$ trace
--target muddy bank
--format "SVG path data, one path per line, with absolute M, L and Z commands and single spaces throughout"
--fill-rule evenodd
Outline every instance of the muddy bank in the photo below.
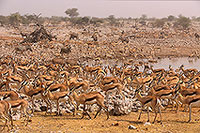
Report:
M 11 55 L 18 58 L 34 58 L 44 60 L 50 60 L 56 57 L 60 57 L 77 60 L 81 61 L 94 60 L 98 58 L 100 59 L 107 60 L 113 59 L 120 60 L 135 59 L 133 60 L 144 59 L 158 59 L 163 58 L 186 57 L 195 57 L 200 58 L 200 47 L 198 44 L 188 40 L 183 41 L 179 40 L 180 41 L 168 40 L 163 40 L 156 45 L 144 44 L 149 40 L 145 40 L 139 44 L 140 39 L 133 42 L 127 44 L 123 43 L 117 43 L 111 44 L 98 42 L 98 43 L 91 43 L 79 41 L 70 41 L 60 42 L 56 41 L 48 42 L 42 42 L 30 44 L 19 44 L 20 41 L 12 38 L 6 39 L 0 39 L 0 55 Z M 60 49 L 70 47 L 70 52 L 66 53 L 62 53 Z M 27 45 L 31 49 L 26 49 Z
M 23 39 L 17 31 L 12 28 L 0 27 L 0 55 L 5 56 L 10 55 L 14 57 L 34 60 L 32 59 L 47 61 L 52 59 L 56 57 L 61 57 L 67 59 L 79 60 L 80 62 L 99 59 L 104 60 L 112 60 L 110 59 L 125 61 L 128 59 L 138 60 L 139 59 L 149 59 L 154 60 L 162 58 L 187 57 L 200 57 L 200 41 L 191 36 L 184 37 L 178 34 L 173 37 L 157 38 L 153 38 L 147 35 L 144 37 L 136 37 L 130 38 L 128 42 L 123 42 L 119 39 L 122 29 L 115 28 L 117 29 L 113 31 L 113 27 L 98 27 L 98 41 L 91 40 L 91 36 L 93 33 L 87 33 L 83 32 L 81 28 L 80 29 L 68 27 L 61 27 L 57 26 L 56 28 L 48 27 L 44 27 L 49 31 L 53 31 L 53 35 L 56 35 L 57 40 L 51 41 L 43 41 L 35 43 L 28 43 L 20 44 Z M 27 33 L 34 31 L 34 27 L 19 27 Z M 79 37 L 78 39 L 70 40 L 70 33 L 73 32 L 78 33 Z M 132 33 L 134 29 L 127 29 L 127 35 L 137 35 Z M 137 33 L 138 35 L 142 34 L 142 30 Z M 160 33 L 160 29 L 153 29 L 156 30 Z

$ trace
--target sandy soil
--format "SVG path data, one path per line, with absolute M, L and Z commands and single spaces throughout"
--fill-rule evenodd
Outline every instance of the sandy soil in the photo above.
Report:
M 78 115 L 74 117 L 70 114 L 63 114 L 63 116 L 44 115 L 44 113 L 40 112 L 36 113 L 34 117 L 32 117 L 32 122 L 30 122 L 28 126 L 23 126 L 23 123 L 19 121 L 14 121 L 15 127 L 15 131 L 20 133 L 31 132 L 37 133 L 40 132 L 50 132 L 54 133 L 61 132 L 69 132 L 76 133 L 93 132 L 97 133 L 102 132 L 109 132 L 113 133 L 120 132 L 149 132 L 176 133 L 189 132 L 187 133 L 195 132 L 199 132 L 200 130 L 199 123 L 200 125 L 200 119 L 198 109 L 193 109 L 192 118 L 192 122 L 188 123 L 187 124 L 188 116 L 188 112 L 184 112 L 180 111 L 181 112 L 176 113 L 170 109 L 165 110 L 167 111 L 162 111 L 163 124 L 157 122 L 154 124 L 149 125 L 145 125 L 147 118 L 146 112 L 145 111 L 142 115 L 141 120 L 138 121 L 137 118 L 139 114 L 139 112 L 132 112 L 131 114 L 123 116 L 111 116 L 109 120 L 106 120 L 106 115 L 102 114 L 95 119 L 93 120 L 88 120 L 86 116 L 84 119 L 80 119 Z M 128 125 L 132 125 L 136 127 L 138 129 L 132 130 L 128 129 Z M 152 122 L 154 117 L 154 113 L 150 113 L 150 121 Z M 159 116 L 157 120 L 160 120 Z M 2 126 L 3 123 L 0 124 Z
M 98 117 L 94 120 L 89 120 L 86 118 L 81 120 L 80 117 L 82 116 L 77 116 L 73 117 L 72 114 L 63 114 L 63 116 L 53 116 L 48 115 L 46 116 L 43 112 L 39 112 L 35 114 L 28 126 L 24 126 L 20 120 L 14 122 L 15 127 L 13 132 L 26 133 L 34 132 L 32 133 L 45 132 L 70 132 L 74 133 L 95 132 L 95 133 L 102 132 L 114 132 L 112 133 L 121 132 L 160 132 L 164 133 L 189 132 L 200 132 L 200 119 L 198 109 L 193 109 L 192 122 L 186 123 L 188 119 L 188 112 L 182 112 L 176 113 L 169 109 L 162 113 L 163 124 L 157 123 L 149 125 L 144 125 L 147 119 L 146 113 L 144 112 L 140 121 L 136 120 L 140 112 L 132 112 L 131 114 L 123 116 L 111 116 L 109 120 L 106 120 L 106 115 L 104 114 Z M 98 58 L 105 59 L 117 59 L 123 57 L 122 59 L 125 59 L 129 57 L 136 59 L 140 58 L 179 57 L 200 57 L 199 47 L 199 42 L 192 40 L 163 40 L 151 45 L 149 42 L 152 40 L 142 40 L 138 39 L 133 41 L 135 43 L 130 43 L 130 45 L 121 44 L 121 45 L 114 44 L 110 45 L 106 44 L 92 45 L 81 42 L 79 43 L 84 45 L 78 45 L 79 42 L 70 41 L 68 44 L 72 44 L 72 52 L 68 55 L 62 55 L 63 57 L 68 58 L 75 58 L 73 59 L 84 57 L 85 60 Z M 22 38 L 18 38 L 10 36 L 8 34 L 1 31 L 3 29 L 0 29 L 0 55 L 11 55 L 19 57 L 27 57 L 31 56 L 43 58 L 48 59 L 55 57 L 55 55 L 59 55 L 60 51 L 59 42 L 54 42 L 40 45 L 32 46 L 33 52 L 28 51 L 18 54 L 13 51 Z M 128 129 L 128 125 L 133 125 L 138 129 L 132 130 Z M 154 117 L 154 113 L 150 113 L 151 123 Z M 4 124 L 0 121 L 0 129 L 2 126 Z M 156 41 L 160 41 L 159 39 Z

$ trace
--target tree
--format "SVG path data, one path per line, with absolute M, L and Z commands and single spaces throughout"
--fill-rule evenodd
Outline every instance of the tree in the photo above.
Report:
M 107 19 L 111 25 L 118 25 L 119 24 L 117 20 L 114 15 L 109 15 Z
M 90 20 L 90 18 L 85 16 L 86 17 L 79 17 L 71 18 L 71 20 L 70 20 L 73 24 L 77 24 L 81 25 L 88 24 Z
M 9 23 L 9 18 L 5 16 L 0 15 L 0 25 L 4 26 L 5 25 Z
M 142 14 L 140 18 L 140 19 L 145 20 L 147 19 L 147 15 L 146 14 Z
M 172 21 L 176 19 L 175 18 L 173 15 L 170 15 L 167 17 L 168 21 Z
M 14 13 L 9 16 L 9 20 L 10 24 L 14 25 L 18 25 L 22 22 L 22 18 L 20 14 L 17 12 L 15 13 Z
M 190 26 L 191 22 L 190 18 L 184 17 L 186 16 L 179 15 L 179 17 L 174 24 L 174 27 L 179 27 L 179 26 L 183 28 L 184 29 L 186 29 Z
M 152 24 L 156 27 L 163 27 L 165 23 L 165 20 L 163 19 L 156 19 L 156 21 Z
M 110 20 L 115 20 L 115 16 L 113 15 L 109 15 L 108 18 Z
M 199 21 L 200 21 L 200 17 L 197 17 L 196 20 Z
M 76 17 L 79 15 L 78 10 L 77 8 L 70 8 L 72 9 L 67 9 L 65 12 L 67 15 L 71 17 L 71 18 Z
M 97 25 L 104 22 L 104 20 L 100 18 L 94 17 L 92 17 L 90 21 L 91 24 L 93 24 Z

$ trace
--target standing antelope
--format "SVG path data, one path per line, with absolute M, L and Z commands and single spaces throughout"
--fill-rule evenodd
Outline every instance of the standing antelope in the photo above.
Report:
M 152 107 L 153 111 L 154 109 L 155 115 L 153 123 L 155 122 L 157 115 L 157 109 L 160 115 L 160 120 L 162 124 L 162 120 L 160 107 L 162 107 L 159 99 L 155 96 L 142 96 L 139 90 L 141 88 L 137 88 L 135 92 L 135 97 L 141 102 L 142 106 L 142 108 L 138 118 L 139 121 L 141 116 L 141 115 L 144 108 L 145 107 L 147 107 L 147 114 L 148 118 L 147 122 L 149 122 L 149 107 Z
M 24 121 L 28 122 L 24 124 L 27 125 L 29 121 L 30 117 L 30 114 L 28 112 L 29 108 L 29 104 L 27 100 L 23 99 L 19 99 L 17 100 L 7 101 L 11 106 L 13 108 L 20 107 L 21 116 L 20 116 L 22 119 L 22 113 L 25 117 L 25 120 Z
M 9 96 L 10 100 L 15 100 L 20 99 L 20 96 L 17 92 L 13 91 L 7 91 L 3 92 L 0 92 L 0 95 L 2 95 L 4 99 L 8 98 Z
M 106 92 L 106 94 L 107 96 L 107 92 L 110 90 L 114 90 L 113 89 L 117 88 L 117 92 L 120 94 L 122 94 L 120 95 L 124 98 L 122 99 L 125 99 L 125 97 L 122 92 L 122 91 L 125 87 L 126 83 L 124 85 L 120 83 L 116 83 L 104 85 L 103 86 L 101 82 L 100 84 L 99 84 L 101 89 Z
M 189 118 L 188 122 L 192 121 L 191 120 L 191 115 L 192 107 L 200 107 L 200 95 L 192 96 L 183 97 L 179 92 L 178 92 L 176 96 L 178 95 L 178 98 L 176 99 L 180 100 L 180 102 L 189 106 Z
M 108 109 L 104 104 L 104 96 L 100 94 L 101 93 L 94 91 L 96 92 L 83 93 L 78 96 L 76 92 L 74 90 L 72 95 L 77 104 L 77 106 L 81 104 L 85 105 L 84 106 L 83 110 L 84 108 L 83 114 L 81 118 L 81 119 L 84 118 L 85 112 L 89 117 L 91 119 L 90 115 L 87 112 L 85 108 L 86 104 L 90 104 L 88 103 L 94 100 L 96 101 L 92 103 L 94 104 L 95 103 L 100 107 L 96 114 L 94 118 L 96 118 L 96 117 L 103 107 L 106 111 L 107 115 L 107 121 L 109 118 L 109 114 Z
M 11 123 L 11 130 L 13 127 L 13 120 L 11 114 L 11 105 L 6 101 L 2 100 L 1 102 L 0 100 L 0 115 L 4 120 L 5 118 L 5 124 L 2 130 L 0 131 L 4 130 L 6 125 L 7 125 L 7 121 L 10 121 Z
M 56 101 L 57 108 L 57 112 L 58 116 L 60 113 L 59 104 L 59 100 L 65 98 L 65 97 L 69 97 L 69 99 L 72 103 L 74 106 L 73 99 L 71 97 L 70 98 L 68 94 L 70 93 L 67 91 L 59 92 L 51 93 L 50 89 L 48 88 L 44 91 L 43 95 L 49 97 L 47 98 L 53 101 Z M 50 102 L 50 113 L 52 113 L 52 105 Z M 48 104 L 47 105 L 48 107 Z

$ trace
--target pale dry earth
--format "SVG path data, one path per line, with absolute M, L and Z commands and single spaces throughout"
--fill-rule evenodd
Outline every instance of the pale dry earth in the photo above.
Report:
M 153 133 L 157 132 L 166 133 L 196 133 L 200 131 L 199 123 L 200 125 L 200 119 L 198 109 L 193 109 L 192 117 L 192 121 L 189 123 L 187 123 L 188 117 L 188 113 L 180 111 L 181 112 L 176 113 L 169 108 L 168 107 L 167 111 L 162 111 L 162 116 L 163 122 L 161 125 L 158 121 L 154 124 L 148 125 L 144 125 L 147 119 L 147 115 L 144 111 L 141 118 L 138 122 L 137 118 L 140 112 L 132 112 L 131 114 L 122 116 L 111 116 L 109 120 L 106 120 L 106 115 L 103 113 L 95 119 L 89 121 L 86 116 L 83 120 L 78 115 L 74 117 L 70 114 L 65 113 L 63 116 L 48 115 L 46 116 L 40 112 L 35 114 L 28 126 L 23 126 L 23 123 L 19 121 L 14 121 L 15 128 L 15 132 L 23 133 L 28 132 L 41 133 L 50 133 L 48 132 L 57 133 L 61 132 L 82 133 L 105 133 L 132 132 L 149 132 Z M 152 122 L 154 117 L 154 113 L 152 111 L 150 114 L 150 121 Z M 129 125 L 134 125 L 137 129 L 132 130 L 128 129 Z M 159 115 L 157 120 L 160 120 Z M 0 125 L 2 126 L 2 122 Z
M 60 47 L 62 47 L 62 43 L 56 41 L 49 43 L 39 43 L 32 45 L 33 52 L 27 51 L 20 53 L 16 53 L 13 49 L 17 46 L 19 46 L 19 42 L 23 40 L 19 35 L 14 35 L 15 31 L 6 29 L 1 27 L 0 30 L 0 55 L 12 55 L 23 59 L 28 58 L 31 56 L 35 56 L 37 58 L 44 58 L 45 60 L 49 60 L 57 56 L 63 56 L 64 58 L 77 59 L 79 60 L 83 58 L 83 61 L 88 60 L 92 60 L 97 58 L 106 59 L 115 59 L 126 60 L 127 58 L 136 60 L 142 58 L 146 58 L 153 59 L 170 57 L 200 57 L 200 47 L 199 43 L 193 39 L 182 39 L 178 38 L 174 39 L 165 39 L 167 40 L 159 39 L 155 40 L 149 39 L 138 39 L 134 40 L 129 44 L 105 44 L 102 42 L 96 45 L 87 44 L 82 41 L 65 41 L 65 45 L 72 45 L 72 52 L 67 55 L 60 55 Z M 147 132 L 178 133 L 189 132 L 187 133 L 195 132 L 193 133 L 200 132 L 200 119 L 198 109 L 193 109 L 192 118 L 192 122 L 186 123 L 188 119 L 188 112 L 180 112 L 176 113 L 169 109 L 162 113 L 163 124 L 157 123 L 149 125 L 144 125 L 147 119 L 147 116 L 145 112 L 143 114 L 142 119 L 138 121 L 137 118 L 140 112 L 132 112 L 131 114 L 122 116 L 110 116 L 110 120 L 106 120 L 105 114 L 100 115 L 94 120 L 80 119 L 81 116 L 77 116 L 73 117 L 72 114 L 63 113 L 63 116 L 57 116 L 49 115 L 45 116 L 45 114 L 41 112 L 36 113 L 32 119 L 28 126 L 23 126 L 23 123 L 19 120 L 14 122 L 15 127 L 13 132 L 25 133 L 34 132 L 32 133 L 49 132 L 59 132 L 84 133 L 93 132 L 91 133 L 106 132 L 116 133 L 119 132 Z M 63 39 L 64 38 L 68 38 L 67 33 L 67 29 L 62 30 L 58 29 L 58 37 Z M 137 129 L 133 130 L 128 129 L 129 125 L 134 125 Z M 154 113 L 150 113 L 151 122 L 153 120 Z M 4 125 L 1 121 L 0 126 Z

